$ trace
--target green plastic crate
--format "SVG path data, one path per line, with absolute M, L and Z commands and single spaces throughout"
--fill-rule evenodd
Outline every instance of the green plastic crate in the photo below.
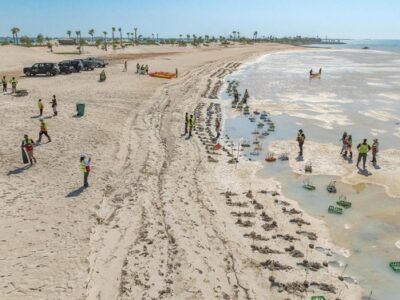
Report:
M 341 214 L 343 213 L 343 209 L 342 208 L 333 206 L 329 206 L 328 208 L 328 212 L 332 214 Z
M 389 265 L 392 270 L 397 273 L 400 273 L 400 261 L 395 261 L 397 262 L 390 262 Z
M 346 208 L 350 208 L 352 207 L 352 203 L 348 201 L 342 200 L 338 201 L 337 200 L 336 204 L 341 207 Z

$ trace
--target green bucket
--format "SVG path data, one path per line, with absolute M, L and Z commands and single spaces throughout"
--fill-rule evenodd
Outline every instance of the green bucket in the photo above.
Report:
M 85 104 L 81 103 L 77 103 L 76 106 L 77 116 L 84 116 L 85 110 Z

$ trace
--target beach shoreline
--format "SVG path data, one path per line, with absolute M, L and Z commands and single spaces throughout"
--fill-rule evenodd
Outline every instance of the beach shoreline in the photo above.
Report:
M 348 284 L 338 279 L 339 269 L 330 266 L 307 272 L 296 263 L 303 261 L 290 255 L 292 245 L 310 260 L 321 264 L 327 260 L 326 254 L 314 249 L 318 246 L 332 249 L 324 223 L 301 212 L 296 203 L 280 195 L 271 195 L 274 191 L 280 194 L 279 184 L 271 179 L 264 181 L 254 175 L 257 168 L 241 160 L 237 167 L 227 163 L 226 155 L 216 155 L 218 162 L 210 162 L 203 143 L 196 136 L 188 141 L 182 135 L 184 112 L 198 108 L 206 119 L 206 109 L 211 102 L 218 103 L 217 99 L 210 100 L 208 96 L 217 94 L 219 82 L 239 64 L 270 52 L 291 50 L 290 46 L 273 44 L 269 45 L 243 46 L 202 50 L 192 49 L 176 54 L 176 48 L 167 50 L 172 54 L 151 57 L 145 60 L 153 69 L 162 70 L 179 68 L 181 76 L 171 82 L 135 75 L 133 70 L 136 60 L 128 60 L 129 71 L 122 74 L 122 64 L 118 58 L 107 69 L 107 82 L 97 84 L 98 72 L 77 74 L 69 77 L 21 79 L 19 85 L 29 91 L 29 96 L 21 101 L 0 94 L 0 110 L 4 115 L 5 126 L 0 135 L 7 142 L 1 152 L 1 182 L 4 186 L 2 210 L 2 241 L 0 248 L 5 264 L 0 282 L 3 288 L 0 294 L 9 299 L 36 299 L 44 296 L 59 299 L 129 299 L 133 297 L 181 299 L 190 297 L 207 299 L 233 297 L 253 299 L 300 299 L 305 295 L 334 295 L 320 290 L 316 284 L 310 286 L 307 293 L 296 291 L 304 281 L 333 284 L 335 291 L 348 299 L 360 299 L 361 290 L 358 285 Z M 35 102 L 38 97 L 48 98 L 54 93 L 60 98 L 60 116 L 48 120 L 52 142 L 36 148 L 38 164 L 29 169 L 20 169 L 19 142 L 24 131 L 36 136 Z M 233 216 L 244 212 L 226 204 L 228 197 L 234 202 L 246 202 L 254 232 L 269 239 L 268 243 L 244 237 L 250 231 Z M 88 191 L 77 191 L 81 181 L 77 159 L 82 152 L 93 154 L 93 173 Z M 88 115 L 80 119 L 71 118 L 77 100 L 86 101 Z M 277 222 L 278 229 L 260 231 L 263 225 L 273 222 L 259 219 L 263 210 Z M 301 225 L 289 222 L 294 216 L 281 212 L 286 205 L 310 225 Z M 308 246 L 315 241 L 295 232 L 307 227 L 306 232 L 315 231 L 319 237 L 313 249 Z M 268 270 L 275 264 L 265 263 L 267 259 L 279 261 L 291 270 Z M 293 236 L 300 239 L 290 242 L 271 235 Z M 263 254 L 264 246 L 283 253 Z M 34 58 L 48 59 L 48 52 Z M 270 276 L 274 276 L 274 288 L 270 287 Z M 252 190 L 254 197 L 246 197 L 247 190 Z M 14 257 L 5 257 L 11 250 Z M 300 285 L 287 286 L 290 281 Z M 229 196 L 228 191 L 238 194 Z

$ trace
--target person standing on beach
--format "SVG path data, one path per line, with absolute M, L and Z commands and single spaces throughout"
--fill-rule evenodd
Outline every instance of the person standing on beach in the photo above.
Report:
M 189 129 L 189 136 L 188 136 L 189 138 L 192 137 L 192 130 L 194 129 L 195 123 L 193 115 L 190 115 L 189 122 L 188 121 Z
M 344 132 L 340 141 L 342 141 L 342 146 L 340 154 L 341 155 L 347 156 L 347 139 L 348 137 L 347 132 Z
M 91 170 L 90 165 L 91 161 L 91 157 L 87 155 L 83 154 L 81 154 L 80 159 L 80 167 L 83 172 L 84 178 L 84 185 L 83 183 L 84 188 L 85 188 L 89 187 L 88 180 L 89 175 Z
M 54 116 L 57 116 L 58 115 L 57 108 L 57 104 L 56 95 L 53 95 L 53 97 L 50 103 L 52 107 Z
M 40 122 L 40 129 L 38 143 L 40 143 L 42 138 L 42 135 L 44 135 L 48 138 L 48 142 L 51 142 L 51 139 L 49 135 L 48 134 L 47 124 L 45 123 L 43 119 L 41 119 Z
M 140 65 L 141 64 L 137 63 L 136 68 L 137 69 L 136 73 L 140 74 Z
M 149 68 L 148 64 L 146 64 L 145 68 L 145 72 L 147 76 L 149 73 Z
M 15 94 L 16 93 L 16 89 L 18 81 L 14 78 L 16 77 L 12 77 L 12 79 L 10 81 L 12 88 L 12 94 Z
M 361 158 L 363 161 L 363 167 L 364 171 L 366 169 L 366 165 L 367 153 L 371 150 L 371 146 L 367 143 L 367 139 L 364 139 L 362 143 L 357 146 L 358 151 L 359 151 L 357 163 L 357 168 L 359 168 L 359 163 L 361 162 Z
M 6 93 L 7 91 L 7 81 L 5 76 L 3 76 L 2 81 L 3 93 Z
M 33 165 L 33 163 L 36 163 L 36 159 L 33 154 L 33 149 L 34 143 L 32 139 L 27 136 L 29 135 L 25 134 L 21 146 L 26 152 L 31 165 Z
M 302 157 L 303 155 L 303 147 L 305 140 L 305 136 L 302 129 L 300 129 L 297 136 L 297 140 L 299 147 L 299 156 Z
M 175 73 L 176 78 L 178 78 L 178 68 L 176 68 Z
M 374 139 L 373 141 L 372 148 L 372 161 L 371 161 L 375 166 L 377 162 L 376 157 L 376 156 L 379 151 L 379 144 L 378 139 Z
M 352 149 L 353 142 L 352 141 L 352 135 L 348 135 L 346 143 L 347 149 L 345 152 L 345 156 L 347 156 L 347 152 L 349 152 L 349 157 L 351 160 L 353 156 Z
M 188 132 L 189 119 L 189 115 L 186 111 L 185 118 L 185 136 Z
M 42 118 L 43 115 L 43 112 L 44 106 L 41 99 L 39 99 L 37 105 L 39 110 L 39 114 Z
M 215 124 L 216 136 L 216 140 L 218 140 L 220 136 L 220 120 L 217 116 Z
M 126 60 L 124 62 L 124 67 L 123 72 L 127 72 L 127 70 L 128 64 Z

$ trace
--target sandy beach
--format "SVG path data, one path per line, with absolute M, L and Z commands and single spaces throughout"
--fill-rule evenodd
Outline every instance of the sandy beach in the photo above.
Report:
M 224 77 L 233 72 L 243 63 L 270 52 L 294 50 L 292 46 L 270 44 L 201 47 L 141 46 L 106 52 L 89 47 L 85 48 L 83 56 L 101 56 L 111 63 L 106 69 L 107 81 L 98 83 L 99 70 L 64 76 L 27 78 L 18 76 L 19 88 L 30 92 L 27 97 L 14 97 L 8 94 L 0 95 L 0 110 L 2 118 L 0 157 L 1 241 L 0 299 L 7 299 L 303 299 L 323 295 L 328 299 L 361 299 L 361 288 L 347 279 L 339 280 L 341 268 L 335 268 L 329 254 L 337 249 L 331 243 L 324 223 L 305 214 L 295 202 L 282 196 L 279 183 L 271 179 L 263 180 L 256 176 L 256 164 L 240 160 L 239 164 L 228 164 L 230 158 L 225 151 L 212 152 L 207 126 L 212 129 L 219 105 L 215 99 Z M 5 46 L 0 48 L 0 55 L 9 59 L 0 61 L 0 74 L 21 74 L 22 68 L 39 61 L 58 61 L 69 59 L 71 55 L 50 53 L 47 48 L 28 48 Z M 46 120 L 52 141 L 35 147 L 36 165 L 30 168 L 24 166 L 21 161 L 20 145 L 25 132 L 36 141 L 39 130 L 36 101 L 43 98 Z M 135 74 L 136 63 L 148 64 L 151 71 L 179 71 L 179 77 L 169 81 Z M 80 153 L 89 153 L 93 157 L 89 189 L 83 190 L 79 158 Z M 185 111 L 199 114 L 195 136 L 189 140 L 182 136 Z M 57 95 L 59 115 L 53 118 L 49 102 L 53 94 Z M 81 118 L 74 117 L 77 102 L 86 103 L 86 115 Z M 346 174 L 346 166 L 337 165 L 331 174 Z M 122 72 L 124 59 L 128 61 L 128 72 Z M 55 52 L 69 52 L 68 47 L 59 47 Z M 307 144 L 307 155 L 312 155 L 312 146 Z

